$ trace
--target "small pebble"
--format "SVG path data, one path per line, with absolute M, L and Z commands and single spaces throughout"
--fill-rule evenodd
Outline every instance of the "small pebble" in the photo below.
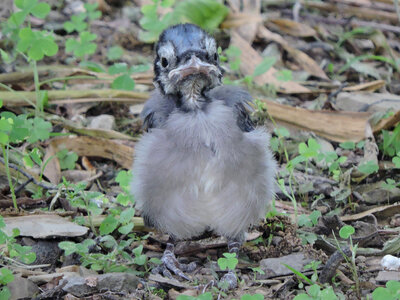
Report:
M 394 256 L 390 255 L 386 255 L 382 258 L 381 262 L 381 266 L 386 269 L 389 270 L 396 271 L 394 270 L 399 270 L 400 266 L 400 259 Z

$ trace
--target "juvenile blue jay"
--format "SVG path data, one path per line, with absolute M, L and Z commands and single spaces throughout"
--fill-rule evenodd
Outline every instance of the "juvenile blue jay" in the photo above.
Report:
M 154 63 L 154 82 L 156 89 L 145 105 L 141 115 L 144 125 L 148 130 L 137 144 L 133 170 L 134 177 L 132 188 L 137 208 L 141 210 L 145 223 L 169 235 L 175 240 L 189 239 L 200 235 L 206 231 L 212 231 L 227 238 L 229 251 L 237 254 L 240 246 L 245 241 L 245 230 L 265 216 L 267 207 L 273 196 L 275 161 L 272 154 L 268 148 L 269 136 L 263 128 L 255 128 L 246 109 L 253 98 L 244 90 L 234 86 L 221 86 L 222 73 L 215 40 L 203 30 L 193 24 L 180 24 L 167 29 L 162 33 L 156 46 L 156 57 Z M 184 265 L 178 263 L 173 253 L 173 244 L 168 244 L 162 260 L 167 268 L 183 278 L 188 278 L 180 269 L 187 270 Z M 232 273 L 226 273 L 224 279 L 232 289 L 236 286 L 236 276 Z

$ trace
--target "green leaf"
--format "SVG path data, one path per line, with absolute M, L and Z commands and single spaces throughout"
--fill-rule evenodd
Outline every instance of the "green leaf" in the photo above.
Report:
M 111 75 L 113 75 L 121 73 L 127 73 L 128 69 L 127 64 L 125 63 L 116 63 L 109 67 L 108 72 Z
M 97 38 L 97 35 L 91 33 L 87 31 L 80 32 L 79 39 L 80 40 L 76 40 L 71 38 L 66 40 L 66 52 L 73 52 L 75 56 L 80 57 L 81 57 L 95 53 L 95 52 L 97 48 L 97 44 L 90 42 Z
M 391 280 L 386 283 L 387 290 L 388 289 L 391 293 L 392 295 L 396 295 L 398 298 L 399 300 L 400 294 L 400 283 L 399 281 Z
M 118 228 L 118 232 L 120 232 L 122 234 L 129 234 L 131 232 L 134 227 L 134 223 L 129 223 L 125 225 Z
M 133 249 L 132 252 L 133 252 L 135 256 L 140 256 L 142 254 L 143 250 L 143 245 L 139 245 L 139 246 Z
M 354 142 L 350 141 L 345 141 L 347 142 L 343 142 L 338 145 L 343 149 L 352 150 L 354 150 L 356 146 Z
M 9 138 L 8 134 L 4 133 L 5 132 L 0 132 L 0 144 L 4 145 L 8 144 Z
M 130 68 L 129 72 L 130 74 L 134 73 L 138 73 L 143 72 L 150 70 L 150 65 L 148 64 L 142 64 L 140 65 L 135 65 Z
M 34 60 L 41 60 L 45 56 L 51 56 L 55 55 L 58 51 L 58 46 L 54 41 L 54 37 L 46 31 L 33 31 L 29 28 L 22 28 L 19 33 L 20 40 L 18 42 L 17 46 L 17 50 L 23 52 L 27 53 L 30 58 Z
M 395 165 L 395 168 L 400 168 L 400 156 L 398 153 L 398 156 L 394 157 L 392 160 L 392 161 Z
M 129 187 L 132 179 L 132 175 L 130 171 L 119 171 L 115 180 L 121 187 Z
M 172 19 L 175 22 L 180 22 L 179 18 L 182 16 L 184 21 L 196 24 L 206 30 L 211 31 L 216 29 L 219 25 L 225 18 L 228 13 L 228 8 L 222 4 L 214 0 L 185 0 L 187 1 L 182 1 L 177 4 L 174 11 L 174 15 Z
M 367 161 L 360 165 L 359 164 L 358 170 L 363 173 L 369 175 L 378 171 L 379 169 L 379 168 L 378 164 L 373 161 Z
M 12 271 L 4 267 L 3 266 L 0 270 L 0 282 L 2 285 L 6 285 L 14 280 L 14 277 Z
M 85 3 L 84 6 L 86 10 L 88 17 L 91 20 L 95 20 L 100 18 L 101 16 L 101 12 L 97 10 L 98 6 L 98 4 L 96 3 L 90 4 L 92 3 Z
M 300 294 L 294 297 L 293 300 L 312 300 L 312 298 L 310 298 L 307 294 L 303 293 L 301 294 Z
M 279 128 L 275 128 L 274 131 L 279 137 L 290 137 L 290 132 L 284 127 L 277 127 Z
M 143 254 L 142 255 L 136 256 L 134 259 L 134 263 L 141 266 L 145 264 L 147 260 L 147 256 Z
M 39 140 L 43 141 L 49 138 L 50 134 L 50 131 L 52 127 L 51 123 L 46 121 L 41 118 L 37 117 L 33 118 L 35 119 L 31 119 L 27 120 L 31 127 L 28 140 L 29 143 L 33 143 L 39 141 Z
M 119 223 L 119 222 L 114 216 L 110 215 L 108 215 L 103 221 L 100 226 L 100 234 L 102 235 L 106 235 L 112 233 L 117 227 Z
M 266 57 L 254 70 L 253 75 L 254 77 L 259 76 L 263 74 L 269 70 L 276 62 L 276 58 L 274 57 Z
M 50 10 L 51 9 L 49 4 L 42 2 L 33 7 L 30 11 L 34 16 L 38 18 L 43 19 L 49 14 Z
M 340 229 L 339 234 L 341 238 L 346 239 L 350 237 L 351 235 L 355 233 L 355 231 L 354 227 L 353 227 L 349 225 L 346 225 L 344 226 Z
M 390 292 L 387 289 L 382 287 L 379 287 L 375 289 L 372 294 L 372 299 L 375 300 L 385 300 L 394 299 Z
M 131 198 L 129 195 L 126 195 L 121 193 L 119 194 L 118 195 L 116 199 L 117 202 L 123 206 L 127 206 L 130 202 Z
M 65 22 L 64 25 L 63 24 L 65 30 L 69 33 L 73 32 L 74 31 L 81 32 L 87 28 L 88 24 L 84 21 L 86 17 L 86 14 L 84 13 L 80 13 L 82 14 L 72 16 L 70 21 Z
M 308 291 L 308 294 L 314 298 L 318 298 L 320 293 L 320 286 L 317 284 L 315 284 L 311 286 Z
M 124 225 L 130 222 L 131 222 L 132 218 L 133 218 L 135 213 L 135 209 L 132 207 L 130 207 L 121 212 L 119 222 Z
M 332 288 L 333 287 L 329 287 L 321 291 L 320 295 L 321 299 L 328 300 L 337 300 L 338 298 L 334 292 Z
M 42 165 L 42 161 L 41 158 L 42 154 L 40 152 L 38 148 L 34 148 L 29 154 L 32 159 L 36 164 L 40 166 Z
M 64 241 L 62 243 L 61 241 L 58 245 L 60 249 L 64 250 L 66 256 L 70 255 L 76 252 L 76 244 L 74 242 Z
M 106 71 L 103 66 L 97 63 L 90 61 L 82 61 L 79 65 L 82 67 L 86 68 L 92 71 L 100 73 L 105 73 Z
M 291 81 L 293 79 L 292 72 L 291 70 L 283 69 L 285 70 L 278 71 L 275 77 L 276 77 L 277 80 L 284 82 Z
M 122 48 L 119 46 L 114 46 L 109 49 L 108 48 L 107 57 L 110 60 L 116 60 L 121 58 L 124 52 Z
M 11 293 L 9 289 L 7 288 L 9 287 L 3 287 L 0 292 L 0 299 L 7 299 L 11 298 Z
M 135 86 L 135 82 L 134 81 L 129 75 L 125 74 L 116 78 L 113 82 L 111 86 L 114 89 L 125 90 L 132 91 L 133 90 Z
M 57 156 L 59 160 L 61 169 L 63 170 L 66 169 L 72 170 L 75 168 L 75 164 L 78 159 L 79 158 L 77 154 L 71 151 L 68 151 L 68 149 L 63 149 L 57 153 Z
M 319 217 L 321 217 L 321 212 L 317 210 L 314 210 L 309 216 L 310 220 L 311 220 L 313 225 L 315 226 L 318 222 Z

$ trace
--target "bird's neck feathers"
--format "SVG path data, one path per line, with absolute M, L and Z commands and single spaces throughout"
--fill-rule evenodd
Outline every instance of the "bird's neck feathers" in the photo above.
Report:
M 192 110 L 196 110 L 201 109 L 206 101 L 202 91 L 203 89 L 203 84 L 202 84 L 198 81 L 187 81 L 183 83 L 183 89 L 185 93 L 181 95 L 181 104 L 185 109 Z

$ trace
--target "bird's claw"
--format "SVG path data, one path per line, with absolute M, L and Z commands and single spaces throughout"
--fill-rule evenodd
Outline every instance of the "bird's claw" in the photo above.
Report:
M 189 264 L 183 264 L 178 261 L 174 254 L 174 247 L 172 244 L 168 244 L 161 259 L 162 265 L 155 268 L 153 270 L 154 273 L 162 273 L 165 277 L 172 278 L 171 270 L 175 275 L 188 281 L 192 281 L 188 276 L 183 273 L 186 272 L 193 272 L 196 268 L 196 263 L 193 262 Z
M 235 289 L 237 286 L 238 279 L 236 275 L 233 271 L 230 271 L 224 275 L 221 279 L 219 283 L 219 287 L 223 290 L 226 290 L 224 291 Z

